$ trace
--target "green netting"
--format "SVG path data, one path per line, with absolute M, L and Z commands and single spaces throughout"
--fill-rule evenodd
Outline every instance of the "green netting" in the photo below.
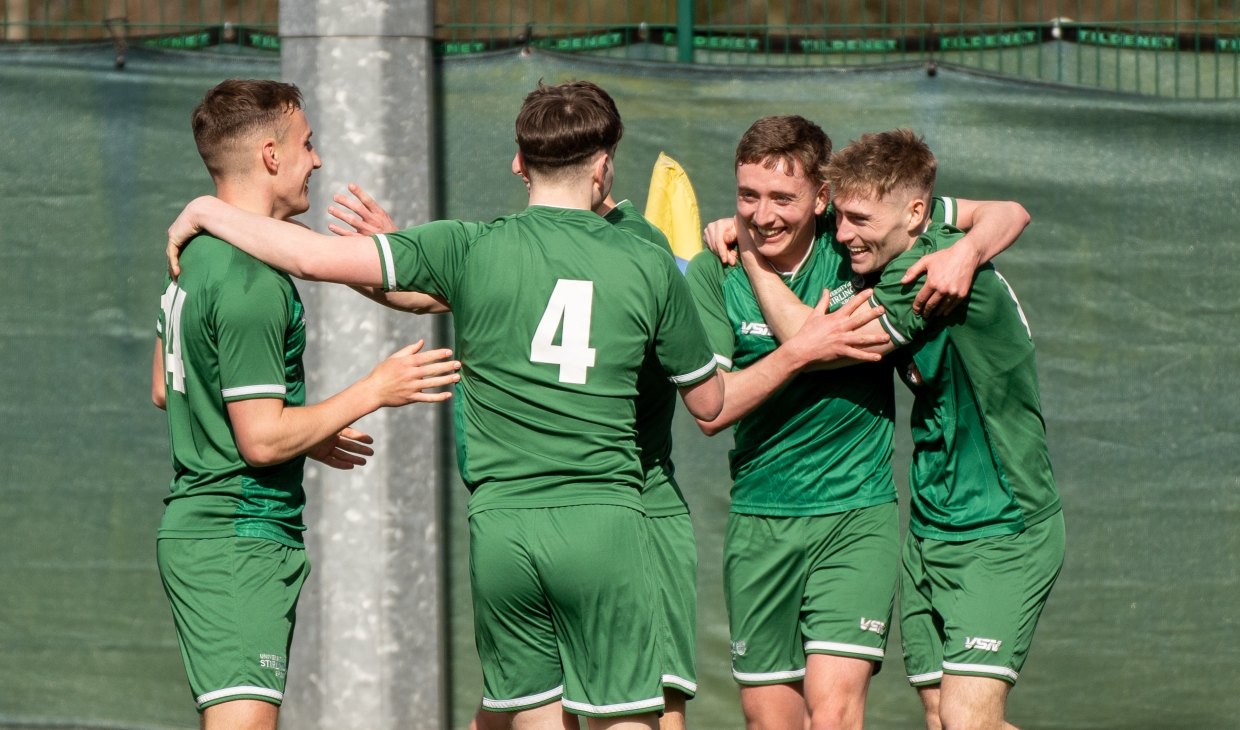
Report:
M 1020 296 L 1037 340 L 1046 419 L 1069 530 L 1067 563 L 1010 706 L 1011 721 L 1024 728 L 1156 730 L 1233 727 L 1240 712 L 1233 681 L 1240 657 L 1235 606 L 1240 605 L 1240 394 L 1229 377 L 1240 321 L 1240 235 L 1233 231 L 1240 195 L 1234 181 L 1236 103 L 1158 100 L 1001 81 L 944 67 L 932 78 L 919 67 L 872 72 L 738 71 L 508 53 L 444 61 L 441 70 L 442 197 L 445 215 L 483 220 L 521 207 L 524 189 L 511 174 L 512 122 L 523 95 L 540 79 L 592 78 L 614 93 L 627 126 L 617 162 L 617 192 L 643 205 L 653 159 L 663 150 L 682 163 L 695 185 L 705 220 L 726 215 L 732 207 L 731 153 L 741 132 L 760 114 L 799 113 L 819 121 L 839 145 L 867 130 L 909 125 L 925 134 L 940 160 L 940 192 L 964 197 L 1018 199 L 1032 212 L 1033 223 L 1016 247 L 997 262 Z M 153 538 L 169 473 L 162 415 L 148 404 L 149 357 L 162 271 L 162 234 L 183 201 L 210 188 L 188 132 L 187 114 L 204 89 L 222 77 L 278 75 L 275 61 L 136 51 L 124 72 L 113 71 L 110 47 L 0 56 L 0 212 L 7 223 L 0 252 L 0 404 L 6 450 L 0 496 L 0 725 L 189 729 L 196 725 L 154 563 Z M 728 657 L 720 581 L 721 544 L 727 503 L 726 435 L 708 441 L 683 419 L 677 422 L 677 470 L 694 512 L 700 551 L 700 695 L 689 707 L 696 727 L 741 728 Z M 477 701 L 479 682 L 468 614 L 462 488 L 453 483 L 452 545 L 454 724 L 464 726 Z M 918 727 L 919 703 L 903 679 L 894 636 L 892 658 L 873 684 L 867 726 L 876 730 Z M 332 165 L 331 139 L 318 144 L 326 165 Z M 321 229 L 326 216 L 304 217 Z

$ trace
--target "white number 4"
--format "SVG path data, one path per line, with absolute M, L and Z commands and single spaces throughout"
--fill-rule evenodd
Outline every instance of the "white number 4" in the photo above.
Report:
M 178 287 L 176 282 L 171 282 L 161 298 L 161 305 L 164 315 L 163 351 L 166 374 L 166 384 L 175 391 L 182 393 L 186 393 L 181 337 L 181 317 L 186 293 Z
M 531 342 L 530 362 L 558 364 L 560 368 L 558 378 L 561 383 L 586 384 L 587 370 L 595 364 L 595 349 L 589 347 L 593 288 L 593 281 L 559 279 L 554 289 Z M 560 345 L 554 344 L 555 334 L 562 329 Z

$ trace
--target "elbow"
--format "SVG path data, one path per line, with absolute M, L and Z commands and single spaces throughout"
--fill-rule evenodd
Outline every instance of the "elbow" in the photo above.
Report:
M 727 428 L 727 424 L 714 420 L 709 420 L 695 419 L 701 432 L 708 437 L 712 437 L 716 435 Z
M 1031 221 L 1031 216 L 1025 207 L 1019 203 L 1011 200 L 1009 204 L 1013 218 L 1018 224 L 1022 231 Z
M 166 393 L 164 385 L 161 381 L 157 386 L 152 388 L 151 395 L 152 404 L 157 408 L 161 410 L 166 410 Z
M 257 444 L 249 444 L 238 442 L 238 450 L 241 457 L 250 467 L 265 467 L 277 465 L 286 460 L 273 447 Z

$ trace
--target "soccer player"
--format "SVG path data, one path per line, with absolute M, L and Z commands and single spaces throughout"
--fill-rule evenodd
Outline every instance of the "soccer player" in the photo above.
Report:
M 698 422 L 709 435 L 735 424 L 735 447 L 731 453 L 732 502 L 725 542 L 724 575 L 732 644 L 733 676 L 741 686 L 741 703 L 749 728 L 800 728 L 809 720 L 813 728 L 861 728 L 870 677 L 881 666 L 898 577 L 898 532 L 895 489 L 890 467 L 894 403 L 890 372 L 876 348 L 889 342 L 882 330 L 847 341 L 836 338 L 840 320 L 823 320 L 831 336 L 807 339 L 799 333 L 771 331 L 744 271 L 705 251 L 691 262 L 687 276 L 727 383 L 724 412 L 715 420 Z M 816 303 L 820 297 L 856 322 L 882 314 L 849 299 L 864 287 L 833 242 L 823 170 L 831 152 L 830 140 L 818 126 L 798 115 L 758 119 L 744 134 L 736 150 L 737 222 L 756 231 L 758 247 L 800 300 Z M 983 234 L 927 263 L 935 272 L 962 270 L 965 290 L 978 258 L 991 256 L 1011 243 L 1027 219 L 1019 206 L 961 201 L 959 218 Z M 841 356 L 870 364 L 835 372 L 810 372 Z M 715 223 L 713 235 L 733 234 L 735 226 Z
M 528 95 L 515 122 L 518 151 L 530 181 L 528 209 L 488 224 L 442 221 L 370 238 L 336 238 L 261 218 L 209 197 L 192 202 L 169 231 L 169 250 L 203 227 L 294 276 L 393 290 L 411 290 L 441 296 L 452 309 L 463 368 L 457 422 L 458 466 L 469 490 L 470 552 L 476 638 L 484 675 L 484 706 L 513 714 L 514 727 L 563 728 L 562 708 L 587 718 L 591 727 L 654 727 L 663 705 L 645 521 L 641 498 L 643 476 L 633 432 L 638 372 L 651 350 L 694 417 L 712 419 L 722 405 L 722 383 L 683 279 L 669 254 L 611 225 L 593 212 L 611 191 L 614 150 L 623 130 L 611 98 L 593 83 L 540 86 Z
M 911 418 L 914 451 L 910 473 L 912 504 L 909 532 L 903 549 L 900 606 L 906 672 L 924 702 L 927 728 L 1012 729 L 1004 719 L 1006 698 L 1025 661 L 1037 622 L 1063 562 L 1065 539 L 1060 502 L 1047 451 L 1032 340 L 1027 320 L 1010 286 L 990 264 L 980 268 L 968 298 L 950 316 L 927 319 L 916 314 L 906 273 L 924 256 L 953 246 L 963 234 L 953 226 L 928 221 L 937 163 L 924 141 L 908 129 L 864 135 L 832 157 L 827 177 L 835 210 L 837 251 L 874 290 L 866 305 L 884 314 L 866 326 L 891 338 L 879 351 L 891 352 L 899 375 L 916 397 Z M 806 306 L 789 290 L 746 232 L 741 232 L 741 256 L 771 324 L 806 336 L 820 326 L 832 328 L 821 316 L 823 301 L 809 317 Z
M 636 409 L 636 439 L 644 476 L 642 502 L 648 519 L 652 563 L 651 568 L 659 607 L 656 613 L 660 623 L 660 647 L 665 708 L 659 719 L 660 730 L 684 730 L 687 700 L 696 694 L 696 544 L 688 506 L 674 477 L 671 432 L 677 388 L 662 376 L 657 360 L 648 356 L 638 377 Z M 368 235 L 393 232 L 397 228 L 386 210 L 356 184 L 348 186 L 353 198 L 340 194 L 333 199 L 343 208 L 329 207 L 329 212 L 347 226 L 331 223 L 328 228 L 339 235 Z M 610 194 L 594 211 L 610 223 L 673 253 L 665 235 L 641 215 L 628 199 L 616 203 Z M 447 311 L 442 301 L 427 294 L 412 292 L 362 292 L 394 308 L 419 313 Z M 478 728 L 506 727 L 507 716 L 480 709 L 472 726 Z M 518 156 L 513 158 L 513 173 L 525 179 Z
M 206 730 L 274 730 L 283 693 L 297 600 L 309 568 L 304 552 L 302 468 L 306 455 L 344 470 L 365 462 L 371 438 L 349 427 L 353 421 L 383 406 L 446 400 L 452 394 L 424 392 L 459 380 L 449 349 L 420 352 L 420 341 L 383 361 L 366 377 L 324 402 L 306 406 L 302 365 L 305 334 L 302 303 L 289 277 L 215 238 L 201 235 L 184 255 L 185 274 L 168 285 L 162 297 L 152 375 L 152 399 L 167 411 L 174 475 L 158 535 L 157 555 L 191 689 Z M 274 221 L 285 220 L 308 209 L 307 182 L 319 164 L 296 86 L 265 80 L 227 80 L 208 91 L 191 116 L 195 141 L 214 182 L 219 199 Z

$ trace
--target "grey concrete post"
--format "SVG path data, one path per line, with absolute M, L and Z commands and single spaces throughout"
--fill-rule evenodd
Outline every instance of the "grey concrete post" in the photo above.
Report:
M 290 729 L 436 730 L 447 726 L 443 582 L 440 434 L 448 416 L 447 406 L 417 404 L 399 409 L 385 409 L 361 421 L 359 427 L 376 437 L 378 453 L 367 466 L 347 473 L 318 467 L 307 470 L 309 549 L 313 570 L 301 600 L 281 725 Z M 435 210 L 432 112 L 432 12 L 428 0 L 281 0 L 280 19 L 283 77 L 301 87 L 323 168 L 312 176 L 311 209 L 301 220 L 324 231 L 332 195 L 356 181 L 388 208 L 399 226 L 428 221 Z M 342 286 L 300 284 L 308 313 L 310 341 L 306 359 L 310 399 L 319 401 L 366 374 L 378 360 L 409 342 L 425 338 L 430 346 L 440 346 L 435 319 L 388 311 Z

